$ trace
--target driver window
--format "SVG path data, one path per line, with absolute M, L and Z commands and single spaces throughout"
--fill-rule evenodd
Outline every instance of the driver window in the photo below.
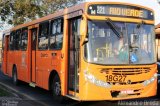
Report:
M 92 52 L 92 57 L 94 58 L 88 58 L 90 59 L 94 59 L 89 61 L 100 62 L 101 61 L 109 62 L 114 61 L 112 62 L 119 61 L 126 61 L 127 64 L 128 60 L 128 43 L 127 36 L 126 32 L 125 25 L 124 23 L 116 22 L 114 23 L 117 27 L 122 33 L 123 34 L 122 37 L 116 34 L 112 27 L 107 24 L 107 23 L 99 21 L 93 21 L 89 23 L 89 32 L 90 52 Z M 106 60 L 108 61 L 105 61 Z

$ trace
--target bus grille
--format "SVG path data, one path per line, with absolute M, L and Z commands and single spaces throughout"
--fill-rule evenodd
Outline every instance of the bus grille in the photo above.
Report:
M 127 69 L 123 68 L 125 69 L 117 68 L 113 68 L 115 69 L 103 69 L 102 68 L 101 73 L 104 73 L 114 75 L 137 75 L 147 73 L 149 73 L 151 69 L 149 68 L 125 68 Z

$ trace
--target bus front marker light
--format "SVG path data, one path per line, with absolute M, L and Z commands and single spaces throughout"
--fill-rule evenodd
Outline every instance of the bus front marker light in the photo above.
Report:
M 143 85 L 146 86 L 150 84 L 152 82 L 149 80 L 147 80 L 143 82 Z
M 86 72 L 86 71 L 84 72 L 85 76 L 85 80 L 97 86 L 108 88 L 112 86 L 108 83 L 100 80 L 99 81 L 96 77 L 95 79 L 95 75 L 94 77 L 93 75 Z
M 144 81 L 143 84 L 145 86 L 147 86 L 147 81 Z
M 88 80 L 93 80 L 94 78 L 94 76 L 90 74 L 88 76 Z
M 152 77 L 150 81 L 153 82 L 155 81 L 155 77 Z
M 156 73 L 155 72 L 154 77 L 156 77 L 157 79 L 158 74 Z
M 157 77 L 157 73 L 155 73 L 151 79 L 150 77 L 150 79 L 143 82 L 143 85 L 146 86 L 150 84 L 155 81 Z
M 147 80 L 147 85 L 148 85 L 152 82 L 150 80 Z

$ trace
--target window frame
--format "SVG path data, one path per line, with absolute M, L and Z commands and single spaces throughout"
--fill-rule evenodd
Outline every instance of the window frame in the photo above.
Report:
M 2 37 L 2 50 L 4 50 L 5 46 L 5 34 L 3 34 Z
M 49 20 L 39 23 L 38 37 L 37 41 L 38 39 L 38 50 L 40 51 L 44 51 L 49 49 L 49 43 L 50 39 L 49 41 L 50 28 L 50 21 Z M 41 37 L 47 37 L 48 39 L 48 47 L 45 49 L 40 48 L 39 45 L 39 38 Z M 48 24 L 48 28 L 46 36 L 40 36 L 42 31 L 41 29 L 42 25 L 46 25 L 44 24 Z
M 21 30 L 21 46 L 20 44 L 21 51 L 27 51 L 28 47 L 28 27 L 24 27 L 26 28 L 22 28 Z M 25 50 L 23 46 L 22 48 L 22 40 L 27 40 L 27 43 L 26 48 Z M 22 32 L 26 30 L 27 30 L 27 33 L 26 36 L 27 34 L 27 39 L 22 39 L 23 35 L 24 36 L 26 35 L 24 33 L 26 33 L 26 32 Z
M 20 51 L 21 49 L 21 37 L 22 31 L 23 30 L 19 29 L 15 31 L 14 40 L 15 44 L 14 45 L 14 50 L 16 51 Z M 20 45 L 19 43 L 20 41 Z M 19 32 L 20 32 L 20 33 L 19 34 Z M 16 47 L 17 47 L 17 48 L 16 49 Z
M 9 37 L 9 51 L 14 51 L 15 46 L 14 48 L 15 45 L 14 44 L 14 39 L 15 31 L 11 31 L 11 33 Z M 12 43 L 12 44 L 11 45 L 11 43 Z
M 56 39 L 58 35 L 62 35 L 62 38 L 64 38 L 64 17 L 61 17 L 53 19 L 50 21 L 50 28 L 49 41 L 49 50 L 62 50 L 63 46 L 63 39 L 62 42 L 62 47 L 60 48 L 55 47 L 57 48 L 51 48 L 51 44 L 50 40 L 51 42 L 51 37 L 55 36 L 53 37 L 55 37 L 55 42 L 56 44 Z M 55 21 L 58 22 L 58 20 L 61 20 L 61 31 L 59 34 L 57 31 L 58 27 L 58 23 L 56 26 L 56 33 L 54 34 L 52 34 L 53 30 L 53 24 Z

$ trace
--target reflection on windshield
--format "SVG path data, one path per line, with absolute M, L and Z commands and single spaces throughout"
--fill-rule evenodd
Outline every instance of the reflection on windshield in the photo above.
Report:
M 146 64 L 155 62 L 155 59 L 154 52 L 155 54 L 154 50 L 155 52 L 154 45 L 155 47 L 154 38 L 155 38 L 154 35 L 153 30 L 154 32 L 154 27 L 151 25 L 145 25 L 145 24 L 143 25 L 139 28 L 137 28 L 137 24 L 128 24 L 128 34 L 130 38 L 130 47 L 131 45 L 130 52 L 130 62 L 134 64 Z
M 89 37 L 89 43 L 85 46 L 87 46 L 86 49 L 87 49 L 85 55 L 89 62 L 91 62 L 101 64 L 127 64 L 129 63 L 128 58 L 129 58 L 128 49 L 128 45 L 127 37 L 125 33 L 125 24 L 123 23 L 114 23 L 123 33 L 123 37 L 118 37 L 113 29 L 106 23 L 102 21 L 89 21 L 89 31 L 88 29 Z
M 137 24 L 129 23 L 112 22 L 117 26 L 117 28 L 123 33 L 123 37 L 118 37 L 115 32 L 108 24 L 103 21 L 89 21 L 88 26 L 89 41 L 85 46 L 85 57 L 88 61 L 89 62 L 99 64 L 144 64 L 151 63 L 155 62 L 154 53 L 154 36 L 153 31 L 154 27 L 151 25 L 144 25 L 140 27 L 142 28 L 137 29 Z

